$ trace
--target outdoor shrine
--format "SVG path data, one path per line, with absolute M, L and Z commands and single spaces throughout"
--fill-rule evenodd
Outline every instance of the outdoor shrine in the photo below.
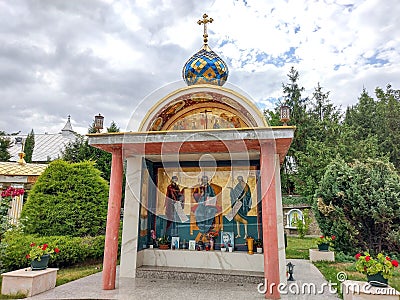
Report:
M 126 180 L 123 215 L 122 246 L 120 264 L 120 276 L 134 278 L 139 268 L 144 265 L 168 267 L 206 268 L 212 270 L 262 271 L 269 283 L 286 282 L 286 268 L 280 178 L 280 167 L 291 144 L 295 128 L 290 126 L 270 127 L 260 110 L 246 94 L 234 88 L 223 87 L 228 77 L 228 66 L 208 45 L 206 24 L 213 21 L 206 14 L 198 23 L 204 26 L 204 46 L 184 64 L 182 75 L 187 85 L 159 97 L 144 117 L 137 131 L 89 134 L 89 144 L 112 153 L 112 163 L 103 273 L 103 289 L 115 289 L 115 283 L 124 165 Z M 255 240 L 263 240 L 263 254 L 249 255 L 248 245 Z M 233 248 L 233 253 L 221 252 L 221 248 Z M 163 244 L 167 244 L 168 250 L 162 250 Z M 280 297 L 276 291 L 271 297 Z

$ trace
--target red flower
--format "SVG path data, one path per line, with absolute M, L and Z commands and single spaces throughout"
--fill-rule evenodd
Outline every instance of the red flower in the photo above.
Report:
M 391 262 L 394 267 L 398 267 L 399 265 L 398 261 L 396 260 L 392 260 Z
M 35 243 L 32 243 L 31 242 L 30 247 L 33 247 L 37 245 Z
M 30 255 L 28 253 L 26 256 L 27 259 L 30 259 Z
M 361 254 L 362 253 L 357 253 L 355 256 L 356 260 L 358 260 L 360 258 Z
M 320 236 L 321 239 L 325 238 L 323 237 L 325 236 Z
M 391 259 L 387 256 L 386 255 L 386 260 L 391 261 Z
M 60 252 L 59 248 L 55 248 L 54 251 L 55 253 L 59 253 Z
M 334 235 L 332 235 L 332 240 L 335 240 L 336 238 L 336 236 Z
M 42 250 L 46 250 L 48 248 L 48 244 L 44 244 L 42 248 Z
M 370 256 L 366 256 L 365 259 L 367 262 L 372 258 Z

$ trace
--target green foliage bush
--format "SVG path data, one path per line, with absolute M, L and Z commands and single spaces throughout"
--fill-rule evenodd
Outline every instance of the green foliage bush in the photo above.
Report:
M 24 226 L 24 232 L 31 234 L 39 234 L 48 236 L 55 235 L 81 236 L 95 236 L 104 234 L 105 230 L 107 210 L 108 188 L 108 184 L 104 179 L 100 177 L 100 171 L 93 167 L 93 162 L 68 163 L 62 160 L 58 160 L 51 163 L 38 179 L 30 192 L 21 214 L 21 222 Z
M 335 246 L 336 250 L 352 255 L 360 251 L 368 250 L 372 253 L 385 252 L 395 252 L 400 253 L 400 244 L 397 237 L 400 230 L 400 178 L 392 164 L 378 160 L 368 160 L 364 163 L 357 161 L 351 164 L 346 164 L 342 159 L 337 159 L 330 164 L 316 191 L 316 200 L 313 207 L 317 221 L 324 235 L 336 235 Z
M 304 238 L 306 234 L 307 234 L 312 220 L 310 216 L 309 215 L 309 211 L 308 209 L 304 209 L 303 212 L 303 218 L 301 219 L 296 220 L 295 224 L 296 226 L 297 231 L 300 238 Z
M 356 261 L 354 255 L 348 255 L 344 253 L 339 251 L 340 252 L 335 252 L 335 262 L 354 262 Z
M 49 266 L 59 267 L 68 266 L 83 262 L 89 260 L 100 260 L 103 258 L 104 242 L 105 236 L 88 237 L 48 236 L 29 235 L 23 234 L 20 230 L 7 231 L 1 244 L 3 249 L 2 254 L 2 268 L 7 271 L 18 269 L 30 266 L 30 261 L 25 256 L 30 250 L 30 244 L 33 242 L 37 244 L 42 244 L 47 243 L 51 247 L 58 247 L 61 251 L 57 254 L 53 254 L 50 259 Z

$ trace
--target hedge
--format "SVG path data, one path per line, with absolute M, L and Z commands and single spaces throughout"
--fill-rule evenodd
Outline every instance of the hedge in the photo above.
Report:
M 99 260 L 103 259 L 105 235 L 93 237 L 46 236 L 30 235 L 13 230 L 6 233 L 4 238 L 1 243 L 3 251 L 0 259 L 3 271 L 9 271 L 24 268 L 30 266 L 30 260 L 25 257 L 29 252 L 31 243 L 35 243 L 41 245 L 46 243 L 52 248 L 57 247 L 60 249 L 60 253 L 52 255 L 49 264 L 50 267 L 62 267 L 69 266 L 87 261 L 88 260 Z

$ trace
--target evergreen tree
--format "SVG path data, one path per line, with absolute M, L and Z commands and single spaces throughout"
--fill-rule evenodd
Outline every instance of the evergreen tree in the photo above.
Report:
M 377 118 L 376 123 L 379 125 L 376 129 L 378 140 L 380 148 L 380 152 L 385 153 L 398 170 L 400 170 L 400 121 L 399 117 L 400 111 L 400 90 L 394 90 L 390 84 L 388 84 L 385 92 L 380 88 L 376 88 L 375 93 L 378 99 L 377 110 Z
M 377 104 L 372 97 L 370 97 L 368 93 L 364 87 L 356 105 L 347 108 L 344 123 L 349 126 L 356 132 L 357 139 L 365 139 L 372 135 L 375 135 L 378 124 L 376 124 L 377 118 Z
M 300 87 L 298 82 L 299 80 L 299 72 L 292 66 L 288 75 L 289 83 L 282 84 L 284 99 L 285 97 L 285 104 L 289 106 L 290 110 L 290 120 L 287 125 L 295 125 L 296 129 L 292 145 L 289 151 L 288 155 L 296 157 L 296 151 L 305 151 L 305 139 L 307 136 L 307 132 L 308 128 L 307 124 L 308 120 L 307 109 L 308 98 L 302 98 L 302 92 L 304 91 L 304 87 Z M 278 106 L 277 110 L 280 108 Z
M 394 90 L 390 84 L 388 84 L 385 91 L 379 87 L 375 89 L 376 100 L 369 96 L 364 88 L 357 104 L 347 109 L 344 125 L 344 142 L 354 146 L 353 148 L 348 148 L 348 153 L 353 153 L 353 157 L 361 156 L 378 157 L 388 157 L 398 170 L 400 169 L 400 121 L 398 117 L 400 110 L 400 90 Z
M 314 194 L 320 180 L 329 164 L 336 156 L 340 148 L 338 144 L 340 137 L 340 128 L 341 112 L 331 102 L 329 98 L 329 92 L 325 92 L 319 83 L 314 89 L 313 96 L 309 103 L 311 108 L 307 110 L 307 134 L 304 138 L 305 150 L 296 152 L 297 173 L 293 176 L 296 192 L 312 203 Z
M 120 132 L 120 129 L 114 121 L 112 121 L 109 128 L 108 126 L 107 128 L 107 132 Z
M 21 215 L 21 221 L 24 226 L 24 231 L 29 234 L 52 235 L 85 236 L 94 236 L 104 234 L 106 222 L 108 195 L 108 186 L 106 181 L 100 177 L 100 172 L 93 166 L 93 162 L 80 162 L 71 164 L 61 160 L 58 160 L 51 163 L 39 177 L 29 194 L 27 201 L 24 205 Z
M 7 137 L 5 132 L 4 131 L 0 131 L 0 161 L 8 161 L 11 157 L 10 152 L 9 154 L 8 150 L 11 146 L 11 142 L 9 138 Z
M 25 155 L 25 161 L 28 163 L 32 162 L 32 156 L 35 144 L 34 133 L 33 128 L 30 133 L 28 135 L 25 141 L 24 151 Z
M 320 227 L 324 235 L 335 235 L 340 237 L 335 243 L 335 250 L 351 254 L 361 251 L 369 250 L 376 253 L 383 251 L 387 253 L 400 251 L 400 197 L 400 178 L 391 163 L 375 160 L 368 160 L 364 162 L 356 161 L 350 164 L 345 163 L 343 159 L 335 159 L 328 167 L 320 183 L 315 195 L 314 212 Z
M 295 125 L 296 129 L 292 143 L 281 169 L 281 181 L 283 194 L 292 194 L 294 189 L 293 177 L 297 170 L 296 164 L 298 159 L 298 153 L 305 150 L 305 138 L 307 130 L 307 110 L 306 112 L 308 98 L 302 98 L 302 92 L 304 91 L 304 87 L 300 87 L 298 83 L 299 77 L 298 71 L 292 66 L 288 74 L 289 82 L 285 84 L 282 83 L 284 101 L 279 101 L 274 111 L 264 110 L 264 115 L 271 126 L 276 126 L 280 125 L 280 106 L 286 104 L 290 109 L 290 121 L 288 122 L 288 126 Z

